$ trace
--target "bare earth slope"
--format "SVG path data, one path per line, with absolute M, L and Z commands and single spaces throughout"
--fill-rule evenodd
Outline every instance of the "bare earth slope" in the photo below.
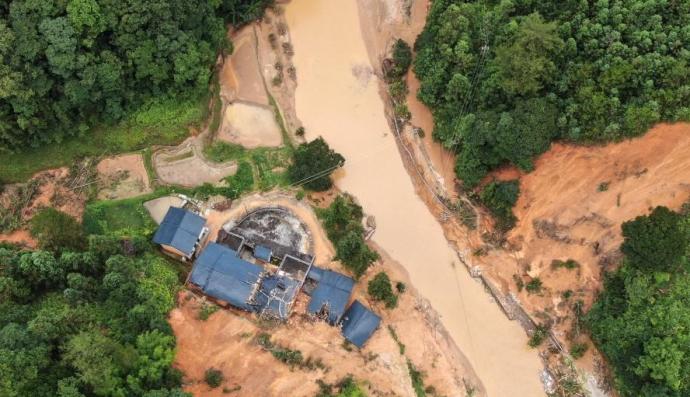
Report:
M 560 293 L 568 289 L 574 290 L 576 299 L 582 299 L 588 309 L 600 288 L 604 270 L 612 270 L 620 257 L 619 248 L 622 241 L 620 225 L 626 221 L 648 212 L 651 208 L 661 205 L 677 210 L 690 196 L 690 124 L 661 124 L 652 129 L 644 137 L 600 147 L 588 147 L 557 144 L 539 158 L 534 171 L 521 177 L 521 194 L 514 211 L 519 220 L 515 229 L 510 232 L 508 239 L 516 250 L 513 254 L 500 250 L 493 251 L 482 260 L 487 271 L 520 297 L 526 308 L 533 313 L 545 312 L 558 322 L 556 330 L 561 340 L 567 340 L 566 335 L 571 323 L 565 316 L 571 312 L 571 305 L 565 302 Z M 539 277 L 546 288 L 542 294 L 530 295 L 523 291 L 518 293 L 513 277 L 514 273 L 526 281 L 533 277 Z M 579 270 L 551 269 L 551 262 L 555 259 L 565 260 L 571 258 L 579 262 Z M 515 170 L 504 170 L 498 177 L 516 177 Z M 589 363 L 586 359 L 583 364 L 586 368 Z

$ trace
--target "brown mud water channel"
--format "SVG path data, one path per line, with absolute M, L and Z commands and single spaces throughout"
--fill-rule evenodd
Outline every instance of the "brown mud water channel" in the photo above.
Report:
M 386 120 L 383 103 L 378 91 L 378 81 L 372 69 L 361 33 L 357 4 L 353 1 L 315 0 L 293 0 L 287 7 L 287 18 L 295 50 L 294 62 L 297 70 L 299 86 L 296 92 L 296 109 L 310 140 L 321 134 L 335 150 L 346 156 L 347 163 L 337 176 L 336 182 L 339 188 L 354 195 L 368 213 L 376 217 L 377 230 L 373 238 L 378 245 L 406 268 L 415 286 L 439 313 L 443 324 L 471 364 L 489 396 L 537 396 L 545 395 L 539 378 L 542 367 L 536 352 L 527 348 L 525 333 L 517 322 L 510 322 L 480 285 L 471 278 L 444 237 L 442 228 L 418 196 L 402 161 L 393 135 Z

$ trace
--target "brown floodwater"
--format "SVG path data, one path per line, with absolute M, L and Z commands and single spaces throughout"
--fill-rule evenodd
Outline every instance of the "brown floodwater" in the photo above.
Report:
M 356 1 L 316 0 L 294 0 L 287 5 L 286 14 L 295 51 L 294 62 L 297 72 L 296 108 L 298 116 L 305 126 L 308 140 L 322 135 L 334 149 L 346 157 L 346 165 L 338 174 L 336 182 L 341 189 L 354 195 L 367 213 L 375 216 L 377 228 L 373 238 L 385 251 L 405 267 L 419 292 L 428 299 L 441 316 L 442 322 L 471 364 L 490 396 L 530 397 L 544 395 L 539 376 L 542 367 L 536 352 L 527 347 L 525 334 L 516 322 L 509 321 L 478 283 L 470 277 L 446 240 L 441 227 L 418 196 L 402 162 L 395 140 L 386 121 L 382 99 L 379 95 L 377 77 L 373 74 L 360 29 Z

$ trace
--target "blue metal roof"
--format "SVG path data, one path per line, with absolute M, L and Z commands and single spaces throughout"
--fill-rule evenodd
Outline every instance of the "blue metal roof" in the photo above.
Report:
M 322 276 L 325 271 L 325 269 L 320 268 L 316 266 L 311 266 L 311 267 L 308 274 L 307 273 L 307 278 L 311 279 L 315 281 L 320 281 Z
M 253 285 L 259 281 L 263 269 L 240 258 L 236 252 L 225 246 L 215 243 L 210 243 L 203 251 L 196 261 L 190 277 L 190 281 L 200 287 L 205 294 L 229 303 L 234 306 L 249 311 L 255 311 L 258 309 L 247 301 L 252 297 Z
M 355 300 L 343 317 L 342 328 L 342 334 L 346 339 L 358 347 L 361 348 L 373 334 L 380 324 L 380 317 L 368 309 L 362 304 L 359 301 Z
M 354 283 L 353 279 L 339 273 L 323 269 L 319 269 L 321 272 L 321 276 L 317 286 L 312 293 L 310 301 L 307 310 L 310 314 L 318 314 L 325 305 L 328 310 L 328 322 L 333 325 L 337 323 L 344 313 L 350 298 Z M 310 272 L 312 274 L 314 266 Z
M 259 245 L 257 245 L 254 250 L 254 257 L 261 260 L 266 262 L 270 262 L 272 253 L 271 249 L 265 246 Z
M 256 304 L 259 311 L 263 310 L 272 314 L 283 320 L 287 319 L 289 315 L 289 310 L 288 303 L 292 303 L 298 292 L 299 282 L 287 277 L 271 275 L 263 279 L 261 285 L 259 292 L 256 297 Z
M 177 207 L 170 207 L 153 238 L 154 243 L 159 244 L 168 245 L 182 252 L 188 256 L 192 254 L 198 238 L 206 222 L 204 218 L 196 214 Z

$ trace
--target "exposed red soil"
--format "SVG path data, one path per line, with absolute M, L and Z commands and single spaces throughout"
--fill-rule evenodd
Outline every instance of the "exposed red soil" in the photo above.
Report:
M 557 144 L 537 159 L 534 171 L 520 177 L 521 194 L 514 210 L 519 222 L 508 236 L 508 241 L 516 251 L 492 250 L 487 256 L 480 259 L 486 272 L 519 297 L 526 309 L 534 314 L 541 314 L 556 321 L 555 330 L 562 340 L 567 341 L 572 322 L 572 302 L 580 298 L 588 310 L 602 285 L 603 273 L 616 267 L 620 258 L 619 247 L 622 241 L 621 223 L 647 213 L 655 206 L 666 206 L 676 210 L 690 197 L 690 124 L 659 124 L 642 137 L 604 146 L 591 147 Z M 529 294 L 524 290 L 518 291 L 514 275 L 526 282 L 533 277 L 540 277 L 545 287 L 541 294 Z M 555 260 L 575 259 L 580 265 L 577 270 L 552 269 L 551 262 Z M 502 178 L 513 178 L 519 174 L 508 168 L 497 173 Z M 574 296 L 568 302 L 560 295 L 567 289 L 574 290 Z

